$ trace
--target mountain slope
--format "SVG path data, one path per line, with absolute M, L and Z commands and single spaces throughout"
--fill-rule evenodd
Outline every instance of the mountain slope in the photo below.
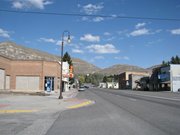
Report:
M 38 50 L 25 47 L 17 44 L 13 42 L 0 42 L 0 56 L 3 56 L 10 59 L 15 60 L 36 60 L 53 61 L 60 61 L 60 56 L 53 55 L 46 52 L 45 52 Z M 74 67 L 74 73 L 77 74 L 88 74 L 93 73 L 100 70 L 101 69 L 91 64 L 80 59 L 74 58 L 72 58 L 73 63 Z
M 151 70 L 152 71 L 154 69 L 162 66 L 162 64 L 158 64 L 160 65 L 155 65 L 148 68 L 147 69 L 147 70 Z
M 100 71 L 101 69 L 92 64 L 89 63 L 80 59 L 76 58 L 72 58 L 74 69 L 74 73 L 77 74 L 90 74 Z
M 18 45 L 12 42 L 1 42 L 0 45 L 0 55 L 11 59 L 18 60 L 36 60 L 55 61 L 60 61 L 60 57 L 55 55 L 49 54 L 49 53 L 34 49 L 33 49 Z M 77 74 L 87 74 L 98 73 L 106 75 L 110 75 L 117 74 L 127 71 L 135 71 L 142 72 L 146 71 L 147 72 L 151 72 L 152 70 L 152 68 L 144 69 L 140 67 L 136 66 L 128 65 L 120 65 L 122 64 L 112 66 L 104 69 L 101 69 L 92 64 L 77 58 L 72 58 L 73 63 L 74 67 L 74 73 Z
M 132 71 L 145 72 L 149 72 L 149 70 L 136 66 L 130 65 L 125 65 L 117 64 L 119 65 L 114 65 L 110 67 L 100 70 L 98 73 L 102 74 L 107 75 L 119 74 L 126 71 Z

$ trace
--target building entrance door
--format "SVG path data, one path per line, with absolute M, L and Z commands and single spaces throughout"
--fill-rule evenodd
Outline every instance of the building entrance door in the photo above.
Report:
M 44 87 L 45 90 L 45 91 L 49 92 L 54 91 L 54 77 L 47 77 L 46 75 L 45 79 L 44 83 L 45 81 L 45 86 L 44 84 L 45 88 Z

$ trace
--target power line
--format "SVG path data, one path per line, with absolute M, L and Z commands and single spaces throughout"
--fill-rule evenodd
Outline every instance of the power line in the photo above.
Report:
M 76 13 L 63 13 L 49 12 L 45 12 L 29 11 L 20 11 L 12 10 L 0 9 L 0 12 L 18 13 L 21 14 L 32 14 L 47 15 L 65 16 L 81 17 L 97 17 L 108 18 L 123 19 L 135 19 L 139 20 L 137 19 L 152 20 L 167 21 L 180 21 L 180 19 L 178 18 L 163 18 L 149 17 L 145 17 L 131 16 L 127 16 L 111 15 L 99 15 L 101 14 L 93 15 L 84 14 Z

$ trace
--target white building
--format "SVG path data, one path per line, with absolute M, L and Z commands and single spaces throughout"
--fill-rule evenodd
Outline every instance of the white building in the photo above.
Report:
M 107 88 L 118 89 L 119 89 L 119 83 L 117 82 L 108 82 L 106 83 L 107 87 Z
M 111 89 L 109 88 L 115 89 L 119 89 L 119 83 L 117 82 L 108 82 L 106 83 L 99 83 L 99 87 L 102 88 L 108 88 Z
M 62 78 L 64 85 L 64 90 L 62 91 L 69 91 L 69 66 L 68 62 L 63 62 L 63 66 L 62 70 L 63 68 L 62 73 Z
M 106 83 L 102 82 L 100 84 L 99 82 L 99 87 L 102 88 L 106 88 Z
M 161 75 L 160 73 L 158 77 L 160 80 L 162 85 L 163 84 L 168 84 L 170 85 L 170 89 L 172 92 L 176 92 L 180 91 L 180 64 L 170 64 L 170 66 L 164 67 L 161 68 Z
M 173 64 L 175 65 L 170 65 L 170 73 L 171 87 L 171 91 L 175 92 L 179 92 L 177 91 L 180 90 L 180 65 L 177 65 Z

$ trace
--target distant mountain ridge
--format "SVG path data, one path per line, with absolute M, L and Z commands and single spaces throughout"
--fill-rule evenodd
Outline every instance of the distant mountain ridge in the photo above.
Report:
M 10 59 L 17 60 L 36 60 L 55 61 L 60 61 L 60 56 L 53 55 L 39 50 L 33 49 L 18 45 L 16 43 L 10 42 L 0 42 L 0 55 L 6 57 Z M 72 60 L 74 67 L 74 73 L 77 74 L 88 74 L 97 73 L 105 75 L 110 75 L 119 74 L 126 71 L 130 71 L 147 72 L 151 72 L 152 70 L 152 68 L 148 69 L 145 69 L 137 66 L 129 65 L 124 65 L 120 64 L 114 65 L 110 67 L 103 69 L 100 68 L 96 66 L 78 58 L 72 58 Z
M 139 72 L 151 72 L 151 70 L 145 69 L 137 66 L 129 65 L 124 64 L 126 65 L 118 64 L 116 65 L 114 65 L 110 67 L 100 70 L 98 73 L 102 74 L 107 75 L 119 74 L 124 72 L 127 71 L 133 71 L 136 72 L 134 71 Z
M 101 69 L 94 65 L 80 59 L 76 58 L 72 58 L 74 69 L 74 73 L 77 74 L 92 74 L 96 72 L 99 72 Z
M 1 56 L 14 60 L 37 60 L 54 61 L 59 61 L 61 60 L 60 56 L 53 55 L 46 52 L 41 51 L 36 49 L 33 49 L 19 45 L 13 42 L 0 42 L 0 56 Z M 87 74 L 94 73 L 100 70 L 100 68 L 99 68 L 94 65 L 77 58 L 72 58 L 72 60 L 74 67 L 74 73 L 77 74 Z
M 152 70 L 156 68 L 158 68 L 162 66 L 162 64 L 158 64 L 160 65 L 155 65 L 148 68 L 146 69 L 148 70 Z

